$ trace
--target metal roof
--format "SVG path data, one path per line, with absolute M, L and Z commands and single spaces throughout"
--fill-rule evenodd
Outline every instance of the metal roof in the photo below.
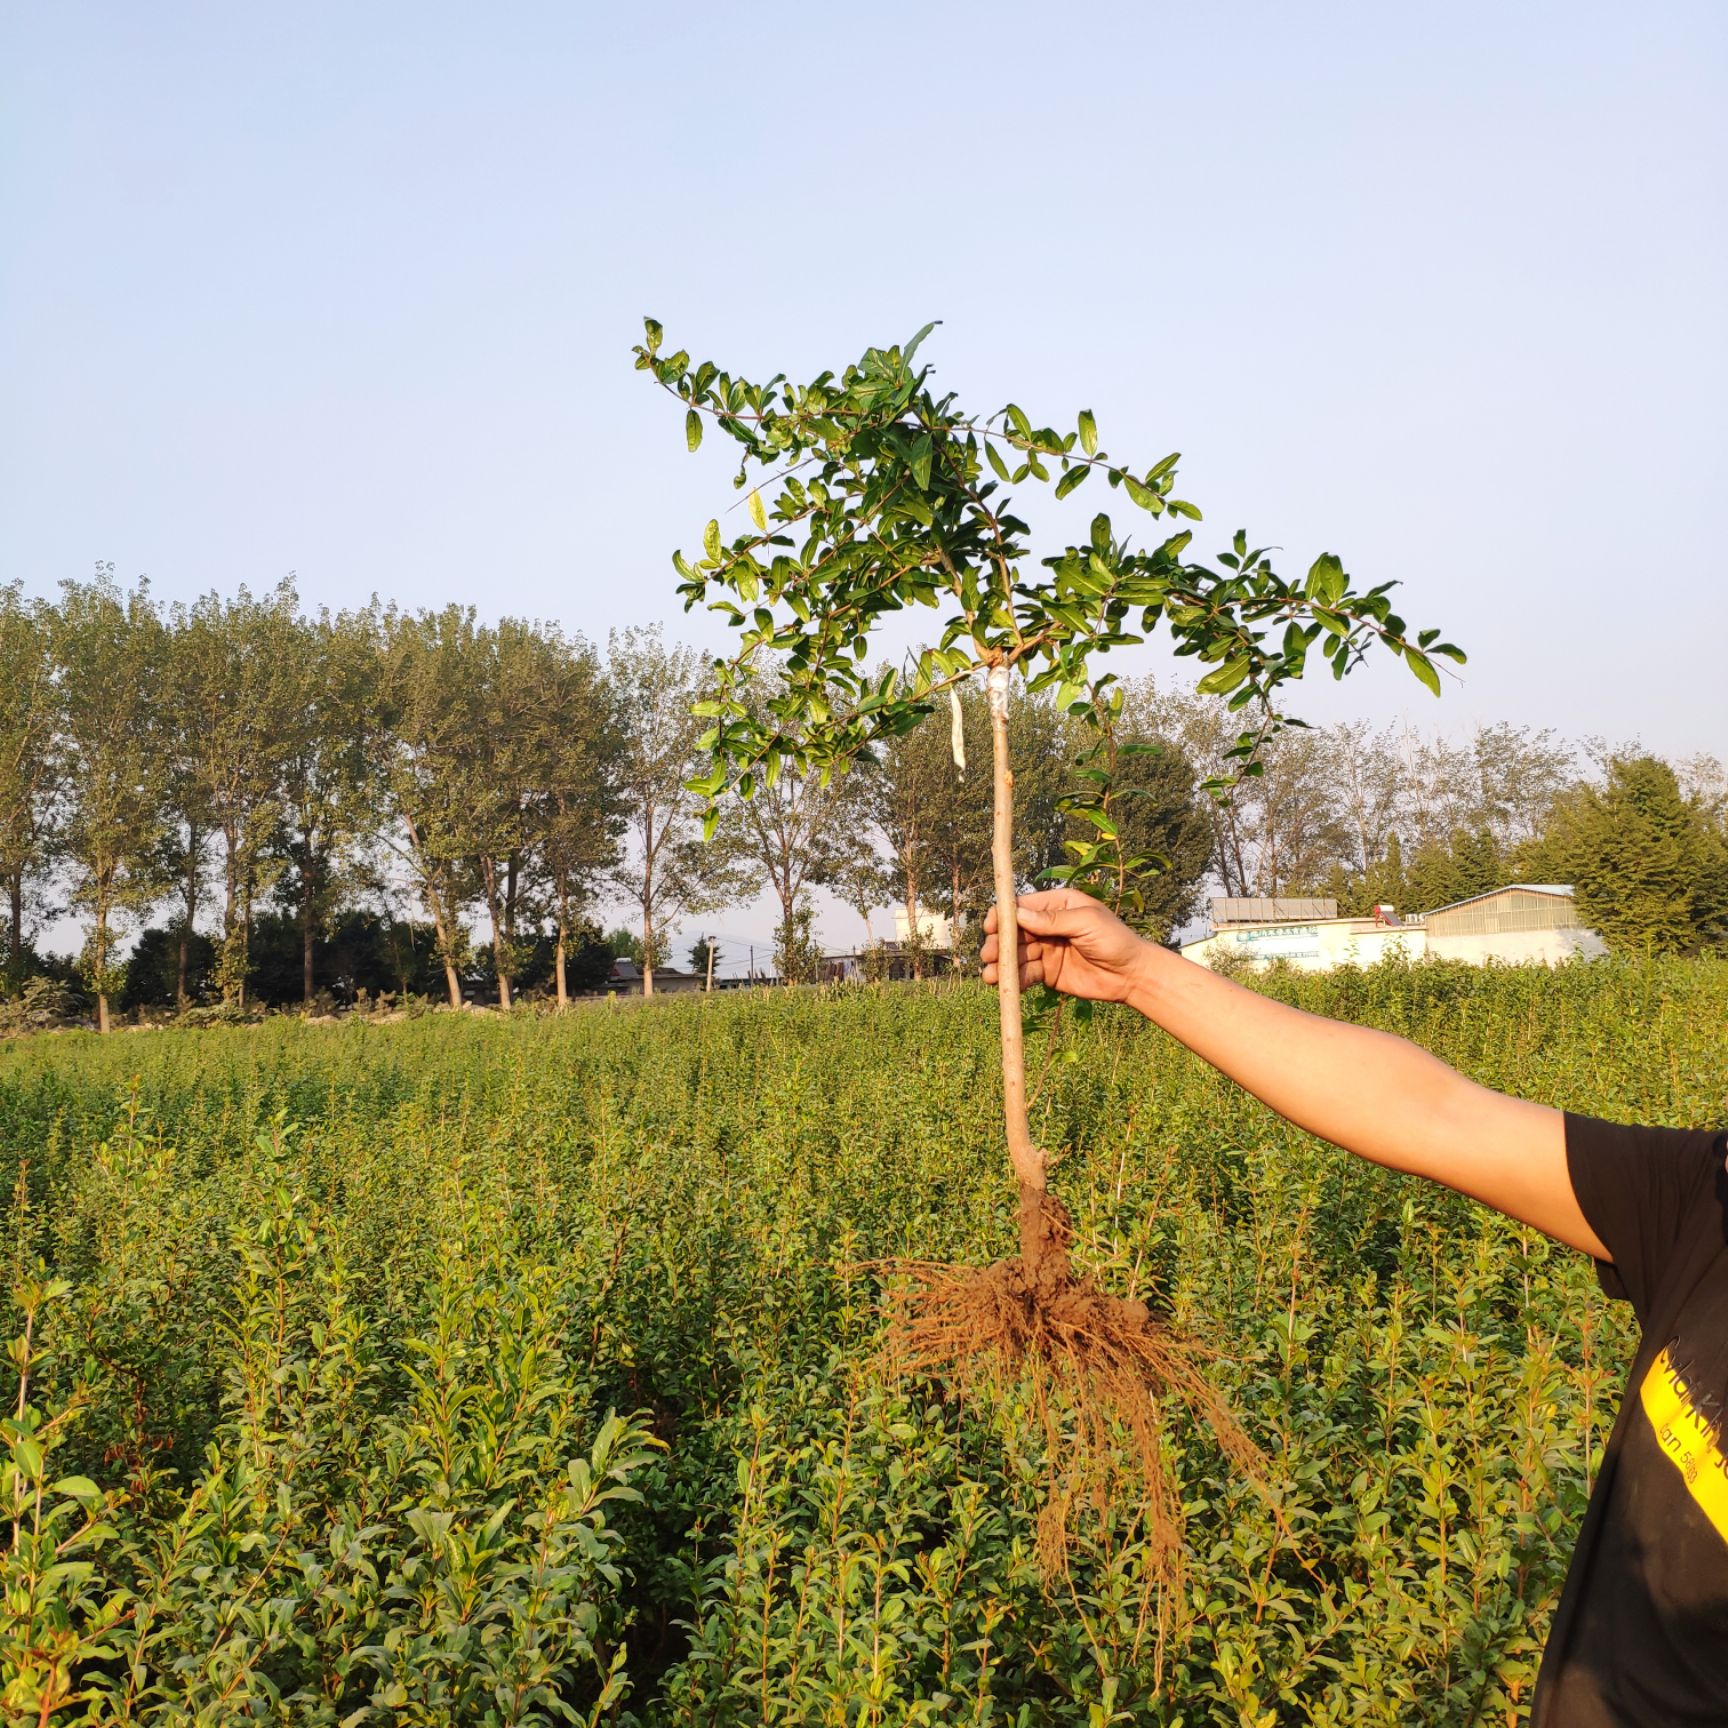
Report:
M 1482 892 L 1464 899 L 1435 908 L 1421 915 L 1423 919 L 1505 893 L 1516 891 L 1546 894 L 1555 896 L 1574 897 L 1574 886 L 1567 884 L 1547 884 L 1513 883 Z
M 1214 926 L 1295 922 L 1311 922 L 1336 918 L 1338 914 L 1336 898 L 1302 897 L 1223 897 L 1210 900 L 1211 919 Z

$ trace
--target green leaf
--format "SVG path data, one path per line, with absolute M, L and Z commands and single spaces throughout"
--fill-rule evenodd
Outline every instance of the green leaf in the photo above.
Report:
M 1327 608 L 1335 606 L 1342 597 L 1347 587 L 1347 577 L 1340 559 L 1333 553 L 1324 553 L 1317 558 L 1311 566 L 1305 582 L 1305 594 Z
M 707 842 L 712 840 L 716 831 L 720 817 L 720 812 L 717 806 L 710 806 L 703 812 L 703 841 Z
M 1097 453 L 1097 432 L 1093 414 L 1088 410 L 1082 410 L 1078 417 L 1078 429 L 1079 437 L 1084 453 L 1089 457 Z
M 909 342 L 903 350 L 903 359 L 909 365 L 923 342 L 940 321 L 936 320 L 926 323 Z
M 1155 515 L 1161 514 L 1165 507 L 1164 500 L 1154 491 L 1130 475 L 1124 474 L 1124 483 L 1129 495 L 1134 502 Z
M 1009 483 L 1011 479 L 1010 472 L 1004 460 L 990 441 L 986 439 L 984 447 L 986 455 L 991 467 L 1002 482 Z
M 696 409 L 690 408 L 686 415 L 686 437 L 688 451 L 694 453 L 700 446 L 703 434 L 702 418 Z
M 717 519 L 710 519 L 704 534 L 704 549 L 709 558 L 717 562 L 722 558 L 722 547 L 720 526 Z
M 1066 497 L 1085 481 L 1091 472 L 1090 466 L 1079 465 L 1069 469 L 1062 477 L 1055 488 L 1055 497 L 1059 500 Z
M 1031 424 L 1025 413 L 1016 405 L 1011 403 L 1006 406 L 1005 413 L 1013 428 L 1020 438 L 1029 440 L 1033 434 Z
M 765 531 L 767 526 L 765 509 L 758 489 L 752 487 L 748 502 L 749 513 L 758 530 Z
M 1439 674 L 1428 656 L 1415 648 L 1408 648 L 1405 654 L 1406 662 L 1422 683 L 1438 698 L 1442 693 Z
M 915 483 L 921 491 L 929 488 L 934 446 L 928 434 L 923 434 L 914 442 L 911 455 L 911 464 Z
M 1250 662 L 1247 656 L 1240 656 L 1226 662 L 1198 682 L 1197 692 L 1207 695 L 1224 694 L 1233 690 L 1244 681 L 1248 674 Z

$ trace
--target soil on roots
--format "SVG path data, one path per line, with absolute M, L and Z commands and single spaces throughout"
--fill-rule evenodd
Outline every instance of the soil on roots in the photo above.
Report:
M 945 1381 L 964 1394 L 1016 1379 L 1027 1385 L 1046 1443 L 1046 1493 L 1038 1524 L 1038 1555 L 1048 1575 L 1063 1572 L 1079 1519 L 1101 1520 L 1107 1508 L 1138 1503 L 1159 1574 L 1167 1585 L 1179 1585 L 1183 1550 L 1181 1496 L 1162 1442 L 1169 1409 L 1177 1403 L 1207 1425 L 1225 1456 L 1257 1485 L 1263 1480 L 1263 1458 L 1204 1371 L 1211 1353 L 1155 1315 L 1144 1303 L 1110 1296 L 1074 1273 L 1070 1262 L 1071 1218 L 1061 1203 L 1045 1193 L 1022 1192 L 1022 1257 L 976 1268 L 904 1259 L 890 1263 L 890 1353 L 900 1369 Z

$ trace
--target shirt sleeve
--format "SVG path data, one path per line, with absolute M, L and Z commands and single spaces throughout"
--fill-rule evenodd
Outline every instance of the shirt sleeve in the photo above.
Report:
M 1568 1169 L 1574 1192 L 1587 1221 L 1609 1250 L 1613 1263 L 1597 1262 L 1598 1278 L 1608 1296 L 1630 1300 L 1642 1324 L 1659 1302 L 1664 1279 L 1693 1258 L 1686 1248 L 1712 1232 L 1718 1248 L 1728 1227 L 1728 1181 L 1723 1172 L 1724 1135 L 1700 1130 L 1623 1126 L 1567 1112 L 1565 1122 Z

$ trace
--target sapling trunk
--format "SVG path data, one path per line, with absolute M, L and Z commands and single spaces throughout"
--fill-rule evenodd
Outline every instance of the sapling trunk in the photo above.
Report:
M 99 899 L 96 911 L 93 948 L 94 952 L 93 982 L 97 985 L 96 1003 L 98 1032 L 104 1034 L 110 1032 L 110 1012 L 109 1001 L 103 982 L 107 969 L 110 942 L 108 926 L 108 902 Z
M 175 996 L 177 1010 L 184 1011 L 188 1004 L 188 985 L 190 920 L 190 915 L 182 922 L 178 938 L 176 984 Z
M 507 1012 L 511 1006 L 511 990 L 506 961 L 507 932 L 505 918 L 501 910 L 500 889 L 496 861 L 489 857 L 482 857 L 481 864 L 488 914 L 491 921 L 495 971 L 497 979 L 499 1008 Z
M 24 982 L 24 960 L 23 943 L 24 911 L 23 866 L 18 866 L 11 877 L 9 885 L 10 901 L 10 935 L 8 951 L 8 969 L 10 986 L 15 990 L 21 990 Z
M 300 911 L 302 946 L 302 976 L 303 1002 L 309 1007 L 314 1003 L 315 993 L 313 891 L 312 883 L 311 846 L 309 841 L 304 850 L 303 856 L 306 861 L 303 878 Z
M 998 991 L 1005 1125 L 1010 1157 L 1019 1188 L 1019 1222 L 1022 1256 L 1029 1269 L 1037 1267 L 1045 1257 L 1049 1237 L 1044 1218 L 1046 1179 L 1044 1155 L 1032 1141 L 1028 1118 L 1018 956 L 1018 932 L 1013 839 L 1013 777 L 1009 749 L 1008 708 L 1010 668 L 1000 663 L 990 669 L 987 682 L 992 742 L 993 778 L 992 858 L 998 929 Z
M 555 966 L 556 1000 L 559 1011 L 563 1011 L 568 1004 L 567 967 L 566 959 L 569 916 L 567 896 L 560 893 L 554 958 Z

